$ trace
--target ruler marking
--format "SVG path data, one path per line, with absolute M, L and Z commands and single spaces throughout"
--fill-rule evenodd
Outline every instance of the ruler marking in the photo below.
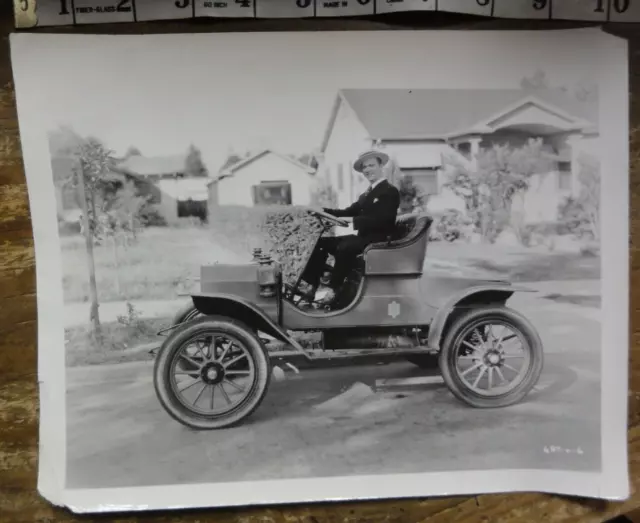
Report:
M 461 13 L 467 13 L 466 8 L 457 8 L 458 4 L 454 2 L 452 7 L 448 0 L 405 0 L 401 2 L 393 1 L 394 6 L 387 6 L 387 0 L 358 1 L 353 5 L 345 0 L 332 0 L 327 2 L 327 6 L 323 5 L 324 0 L 312 0 L 304 13 L 296 7 L 295 0 L 281 0 L 280 11 L 292 18 L 349 17 L 356 12 L 364 10 L 372 3 L 371 12 L 375 17 L 383 16 L 388 12 L 414 12 L 423 11 Z M 525 19 L 538 20 L 599 21 L 607 24 L 615 22 L 628 23 L 640 23 L 640 14 L 633 9 L 618 10 L 627 4 L 627 0 L 583 0 L 574 4 L 578 7 L 572 11 L 571 7 L 553 0 L 528 0 L 522 6 L 521 16 Z M 121 0 L 108 1 L 111 17 L 101 10 L 95 11 L 84 10 L 85 4 L 94 4 L 94 2 L 80 2 L 82 7 L 76 5 L 76 0 L 66 0 L 66 4 L 71 10 L 71 16 L 58 16 L 60 0 L 24 0 L 30 5 L 37 3 L 39 7 L 44 6 L 51 19 L 46 18 L 47 25 L 58 26 L 75 26 L 83 23 L 96 24 L 112 22 L 111 18 L 119 18 L 113 15 L 113 4 L 123 4 L 131 6 L 132 17 L 122 22 L 137 22 L 147 19 L 147 15 L 141 16 L 138 11 L 137 0 L 132 0 L 126 4 Z M 208 10 L 204 16 L 215 18 L 232 18 L 249 17 L 258 18 L 260 11 L 258 2 L 269 4 L 271 0 L 251 0 L 253 4 L 243 1 L 245 9 L 237 10 L 236 0 L 218 0 L 210 3 L 219 7 L 225 6 L 224 13 L 219 9 Z M 503 4 L 497 5 L 499 1 L 508 3 L 512 0 L 467 0 L 486 7 L 485 16 L 494 19 L 506 18 L 501 14 Z M 149 21 L 167 19 L 161 3 L 157 8 L 162 16 L 154 17 L 155 2 L 149 2 Z M 172 9 L 168 19 L 180 19 L 189 18 L 187 14 Z M 198 15 L 196 0 L 189 0 L 191 4 L 191 17 L 195 19 Z M 17 18 L 23 13 L 16 7 L 16 28 L 26 23 L 21 19 Z M 30 24 L 40 25 L 41 20 L 32 16 L 33 20 Z M 531 18 L 527 16 L 531 9 L 531 1 L 535 10 Z M 21 0 L 13 0 L 14 7 L 22 5 Z M 121 19 L 125 18 L 124 13 L 116 9 Z M 548 10 L 547 16 L 540 12 L 544 7 Z M 83 16 L 91 14 L 89 21 L 85 22 Z M 187 11 L 188 1 L 182 1 Z M 435 8 L 425 8 L 428 2 Z M 512 13 L 519 8 L 509 7 Z M 163 0 L 172 4 L 177 0 Z M 251 8 L 253 15 L 246 14 Z M 346 9 L 349 14 L 339 12 Z M 640 0 L 630 0 L 633 3 Z

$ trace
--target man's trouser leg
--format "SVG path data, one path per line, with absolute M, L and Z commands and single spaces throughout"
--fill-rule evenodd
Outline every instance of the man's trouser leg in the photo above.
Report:
M 351 269 L 355 266 L 356 257 L 363 252 L 368 242 L 354 235 L 342 237 L 342 241 L 338 245 L 334 255 L 335 259 L 335 266 L 332 275 L 330 284 L 331 288 L 337 291 L 344 282 Z
M 340 237 L 321 237 L 312 255 L 309 260 L 303 276 L 305 281 L 314 288 L 317 288 L 325 268 L 328 255 L 331 254 L 335 256 Z

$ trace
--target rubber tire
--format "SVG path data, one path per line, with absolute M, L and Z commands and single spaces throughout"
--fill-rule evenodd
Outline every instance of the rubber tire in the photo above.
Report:
M 517 403 L 523 400 L 539 380 L 544 363 L 543 345 L 541 339 L 534 326 L 520 313 L 505 306 L 491 306 L 474 308 L 461 314 L 453 323 L 446 334 L 440 354 L 439 363 L 442 376 L 448 388 L 457 399 L 475 408 L 503 408 Z M 509 323 L 511 328 L 519 331 L 528 343 L 532 362 L 524 379 L 516 389 L 503 395 L 490 398 L 481 396 L 468 389 L 460 379 L 455 371 L 454 350 L 456 339 L 469 324 L 476 321 L 495 319 Z
M 235 319 L 219 316 L 203 316 L 175 329 L 165 341 L 159 351 L 154 366 L 154 387 L 158 398 L 162 406 L 173 419 L 190 428 L 201 430 L 215 430 L 235 426 L 250 416 L 259 406 L 266 395 L 270 383 L 272 370 L 270 359 L 263 344 L 250 327 Z M 170 386 L 169 365 L 176 352 L 187 339 L 199 332 L 205 332 L 210 330 L 225 332 L 239 339 L 250 352 L 256 371 L 256 378 L 248 397 L 232 411 L 214 418 L 192 412 L 183 406 L 175 396 Z
M 405 356 L 405 359 L 411 363 L 422 369 L 426 369 L 430 370 L 438 367 L 439 363 L 439 356 L 436 354 L 413 354 Z
M 186 304 L 174 315 L 171 326 L 174 326 L 193 319 L 203 315 L 195 307 L 192 302 Z

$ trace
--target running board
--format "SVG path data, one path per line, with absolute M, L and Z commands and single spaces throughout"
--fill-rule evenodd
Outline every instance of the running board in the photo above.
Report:
M 430 348 L 424 347 L 385 349 L 343 349 L 332 351 L 302 351 L 297 350 L 283 351 L 274 351 L 269 353 L 270 359 L 277 359 L 301 356 L 310 361 L 327 360 L 370 357 L 389 356 L 396 356 L 400 357 L 414 354 L 421 355 L 434 355 L 438 353 Z

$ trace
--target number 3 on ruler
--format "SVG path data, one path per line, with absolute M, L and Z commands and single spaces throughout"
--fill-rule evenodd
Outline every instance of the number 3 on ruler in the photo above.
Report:
M 626 12 L 629 8 L 632 0 L 612 0 L 611 4 L 613 8 L 618 14 L 622 14 Z M 597 0 L 597 5 L 594 12 L 604 12 L 605 0 Z

